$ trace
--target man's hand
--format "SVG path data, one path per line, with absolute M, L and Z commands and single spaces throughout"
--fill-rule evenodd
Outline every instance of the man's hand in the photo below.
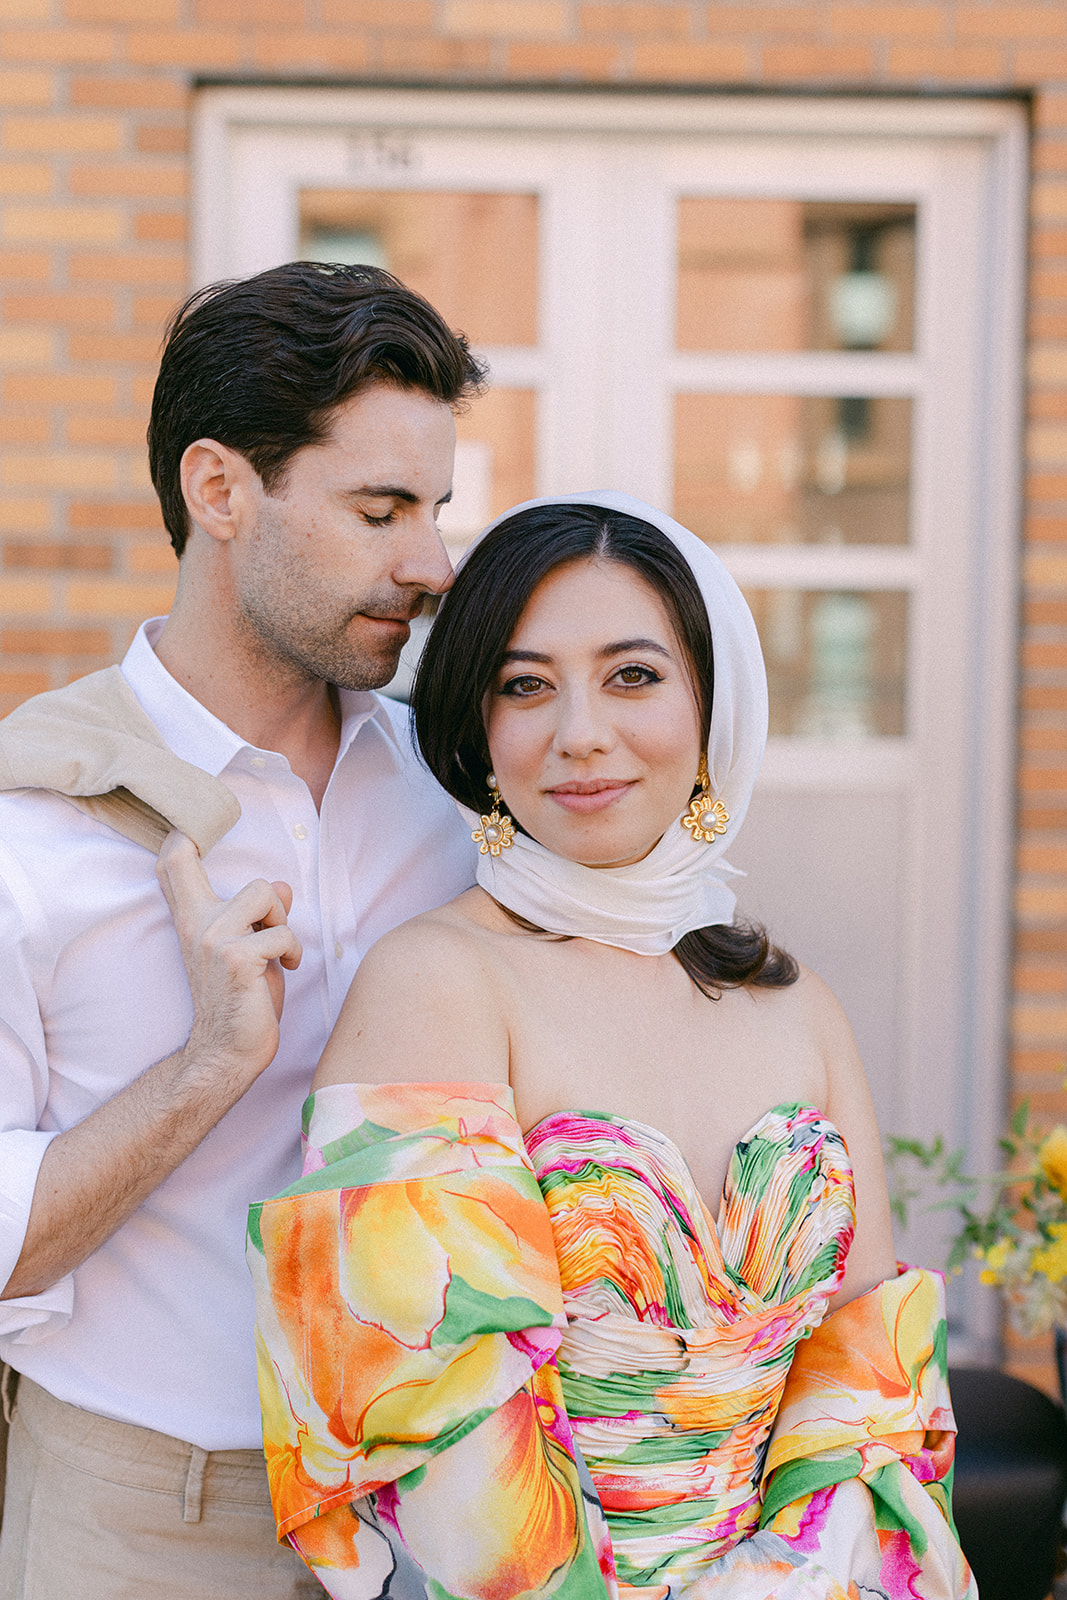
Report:
M 157 872 L 177 927 L 193 1000 L 194 1021 L 188 1042 L 174 1054 L 152 1066 L 78 1124 L 53 1139 L 42 1158 L 22 1252 L 0 1299 L 38 1295 L 97 1249 L 188 1156 L 271 1062 L 277 1050 L 284 989 L 282 967 L 295 968 L 301 959 L 301 945 L 286 921 L 293 898 L 289 885 L 256 880 L 229 901 L 221 901 L 212 890 L 195 846 L 185 836 L 173 832 L 163 844 Z
M 212 1070 L 231 1071 L 247 1085 L 271 1062 L 278 1048 L 280 1019 L 284 998 L 284 968 L 295 969 L 301 960 L 301 944 L 286 921 L 293 901 L 289 884 L 255 879 L 226 902 L 214 894 L 195 844 L 176 831 L 164 841 L 155 870 L 173 916 L 193 999 L 194 1023 L 186 1049 L 186 1057 Z

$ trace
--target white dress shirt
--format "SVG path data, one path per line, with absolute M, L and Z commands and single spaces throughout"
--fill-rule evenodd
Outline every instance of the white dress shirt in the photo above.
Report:
M 405 708 L 371 694 L 341 693 L 343 719 L 338 757 L 319 814 L 308 789 L 282 755 L 248 745 L 183 689 L 162 666 L 151 647 L 163 623 L 159 618 L 141 627 L 121 671 L 174 753 L 221 778 L 241 801 L 242 818 L 205 859 L 215 893 L 228 898 L 252 878 L 283 879 L 294 887 L 291 923 L 304 947 L 300 968 L 289 974 L 276 1059 L 198 1147 L 117 1232 L 79 1267 L 42 1294 L 0 1302 L 0 1356 L 62 1400 L 211 1449 L 259 1447 L 261 1436 L 253 1344 L 253 1296 L 244 1258 L 246 1208 L 299 1176 L 300 1111 L 316 1063 L 362 955 L 389 928 L 462 892 L 473 880 L 473 845 L 454 808 L 411 750 Z M 49 792 L 23 790 L 0 795 L 0 1285 L 8 1280 L 20 1253 L 40 1161 L 48 1142 L 185 1043 L 193 1017 L 189 989 L 169 911 L 157 884 L 153 855 Z M 397 1007 L 417 1005 L 417 994 L 397 993 Z

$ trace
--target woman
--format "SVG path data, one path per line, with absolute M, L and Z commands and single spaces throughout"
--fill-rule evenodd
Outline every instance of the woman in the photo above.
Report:
M 676 1594 L 737 1600 L 890 1596 L 930 1600 L 974 1594 L 946 1509 L 952 1442 L 937 1281 L 927 1272 L 896 1273 L 875 1120 L 850 1031 L 832 995 L 756 931 L 736 927 L 724 853 L 740 828 L 766 738 L 766 686 L 755 628 L 741 595 L 710 550 L 670 519 L 626 497 L 607 493 L 524 505 L 492 527 L 461 570 L 430 637 L 412 702 L 424 758 L 469 818 L 480 852 L 477 888 L 388 935 L 364 961 L 318 1068 L 307 1110 L 305 1178 L 252 1212 L 249 1253 L 260 1310 L 260 1365 L 268 1462 L 278 1523 L 334 1597 Z

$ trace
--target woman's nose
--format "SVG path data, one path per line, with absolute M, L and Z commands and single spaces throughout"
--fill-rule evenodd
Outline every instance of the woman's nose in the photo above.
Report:
M 607 751 L 613 742 L 610 720 L 603 715 L 594 697 L 583 691 L 572 691 L 561 696 L 555 739 L 557 753 L 576 759 L 583 759 L 594 753 Z

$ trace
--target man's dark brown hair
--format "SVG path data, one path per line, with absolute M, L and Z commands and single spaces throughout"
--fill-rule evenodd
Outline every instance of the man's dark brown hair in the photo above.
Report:
M 336 407 L 372 384 L 383 382 L 422 392 L 453 407 L 479 391 L 486 375 L 462 334 L 453 333 L 433 306 L 387 273 L 374 267 L 294 262 L 245 279 L 212 284 L 194 293 L 176 312 L 168 325 L 148 431 L 149 465 L 168 533 L 180 558 L 190 529 L 179 476 L 182 453 L 198 438 L 209 437 L 244 455 L 270 494 L 283 488 L 288 461 L 301 449 L 326 439 Z

